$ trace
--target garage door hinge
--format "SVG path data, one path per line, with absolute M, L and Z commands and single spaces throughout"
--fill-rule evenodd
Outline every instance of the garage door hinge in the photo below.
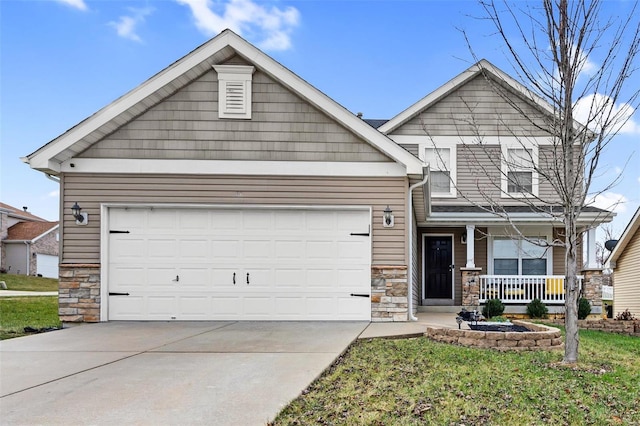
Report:
M 129 293 L 117 292 L 109 292 L 109 296 L 127 296 L 131 295 Z
M 370 225 L 369 228 L 368 232 L 364 233 L 350 233 L 351 236 L 370 236 Z
M 368 294 L 361 294 L 351 293 L 350 296 L 359 297 L 363 297 L 368 298 L 371 296 Z
M 129 231 L 114 230 L 110 230 L 109 233 L 112 234 L 128 234 L 131 232 Z

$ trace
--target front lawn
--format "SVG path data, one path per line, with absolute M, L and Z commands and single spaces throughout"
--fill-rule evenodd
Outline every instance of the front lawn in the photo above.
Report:
M 560 365 L 562 352 L 531 352 L 509 353 L 460 347 L 431 341 L 425 338 L 398 340 L 373 339 L 355 343 L 342 358 L 279 414 L 273 425 L 340 424 L 397 425 L 433 424 L 438 425 L 534 425 L 540 424 L 569 425 L 640 424 L 640 338 L 593 331 L 581 331 L 580 364 L 572 368 Z
M 27 327 L 37 330 L 53 328 L 59 328 L 61 325 L 58 315 L 58 298 L 55 296 L 31 296 L 29 297 L 6 297 L 0 298 L 0 340 L 23 336 L 34 333 L 23 330 Z
M 0 274 L 0 281 L 4 281 L 7 285 L 7 290 L 26 291 L 58 291 L 58 280 L 53 278 L 34 277 L 32 276 L 9 274 Z

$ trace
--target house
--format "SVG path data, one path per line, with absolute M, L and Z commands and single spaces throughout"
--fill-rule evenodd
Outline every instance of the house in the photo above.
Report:
M 500 174 L 480 176 L 473 172 L 465 147 L 456 144 L 468 112 L 460 111 L 460 96 L 491 107 L 478 117 L 486 142 L 501 150 L 503 118 L 531 137 L 536 158 L 549 136 L 527 127 L 502 100 L 491 94 L 482 76 L 486 70 L 519 97 L 524 88 L 484 60 L 391 120 L 368 122 L 355 115 L 231 31 L 226 30 L 24 159 L 32 168 L 60 178 L 63 218 L 61 227 L 60 314 L 63 321 L 150 320 L 350 320 L 405 321 L 429 305 L 476 306 L 492 292 L 520 306 L 537 291 L 561 304 L 564 254 L 556 249 L 534 250 L 525 240 L 514 240 L 505 227 L 508 221 L 489 213 L 460 195 L 459 189 L 495 182 L 507 192 L 514 183 L 501 180 Z M 527 237 L 550 240 L 561 237 L 552 214 L 532 210 L 497 191 L 498 199 Z M 549 187 L 522 165 L 516 191 L 549 192 Z M 585 208 L 578 217 L 580 226 L 590 229 L 611 218 L 607 211 Z M 439 146 L 435 151 L 422 131 L 424 122 Z M 522 102 L 539 116 L 543 107 Z
M 0 202 L 0 269 L 9 273 L 58 278 L 58 222 L 50 222 L 28 212 L 26 207 L 21 210 Z
M 613 310 L 614 316 L 628 309 L 634 317 L 640 318 L 640 207 L 636 212 L 612 251 L 608 259 L 608 263 L 613 270 L 613 281 L 614 285 L 613 298 Z

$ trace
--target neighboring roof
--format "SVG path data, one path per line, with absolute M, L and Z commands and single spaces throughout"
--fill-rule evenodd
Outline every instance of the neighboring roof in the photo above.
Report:
M 608 261 L 612 268 L 616 267 L 615 263 L 622 254 L 627 246 L 631 241 L 633 237 L 636 233 L 640 227 L 640 208 L 637 209 L 633 217 L 625 229 L 622 235 L 613 250 L 610 254 Z
M 483 58 L 477 63 L 466 70 L 400 113 L 378 128 L 379 131 L 385 134 L 389 134 L 420 113 L 465 84 L 480 74 L 487 74 L 503 82 L 509 87 L 517 93 L 521 94 L 523 98 L 535 104 L 543 111 L 549 114 L 554 115 L 554 110 L 550 104 L 520 83 Z
M 38 221 L 42 222 L 46 220 L 30 213 L 23 209 L 19 209 L 4 203 L 0 203 L 0 211 L 4 211 L 10 216 L 15 217 L 19 219 L 31 221 Z
M 493 208 L 490 206 L 462 205 L 432 205 L 432 212 L 437 212 L 441 213 L 445 212 L 466 213 L 477 213 L 490 212 Z M 520 206 L 499 206 L 500 211 L 510 213 L 538 213 L 543 212 L 552 213 L 561 213 L 564 209 L 560 206 L 544 206 L 533 208 L 530 206 L 522 205 Z M 609 214 L 610 212 L 606 210 L 591 206 L 585 206 L 580 211 L 584 213 L 596 213 Z
M 5 241 L 33 241 L 46 234 L 58 228 L 59 224 L 58 222 L 21 222 L 11 226 L 8 230 L 8 235 Z
M 60 172 L 61 164 L 82 152 L 96 142 L 187 85 L 201 75 L 211 69 L 212 65 L 224 62 L 237 54 L 342 125 L 347 129 L 366 141 L 392 159 L 406 167 L 408 174 L 421 175 L 423 165 L 421 161 L 339 104 L 230 30 L 224 30 L 223 32 L 155 75 L 148 80 L 23 159 L 32 168 L 54 176 Z
M 380 127 L 389 121 L 388 119 L 363 119 L 364 123 L 365 122 L 374 128 L 376 128 L 376 129 Z

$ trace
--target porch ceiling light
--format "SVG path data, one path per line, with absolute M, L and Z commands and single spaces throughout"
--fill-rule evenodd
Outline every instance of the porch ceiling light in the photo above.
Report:
M 391 206 L 387 205 L 383 213 L 383 226 L 386 227 L 393 227 L 394 225 L 394 219 L 393 212 L 390 207 Z
M 77 202 L 75 202 L 73 206 L 71 208 L 73 217 L 75 218 L 77 226 L 78 225 L 87 225 L 88 223 L 88 215 L 86 212 L 82 212 L 82 208 L 79 206 Z

